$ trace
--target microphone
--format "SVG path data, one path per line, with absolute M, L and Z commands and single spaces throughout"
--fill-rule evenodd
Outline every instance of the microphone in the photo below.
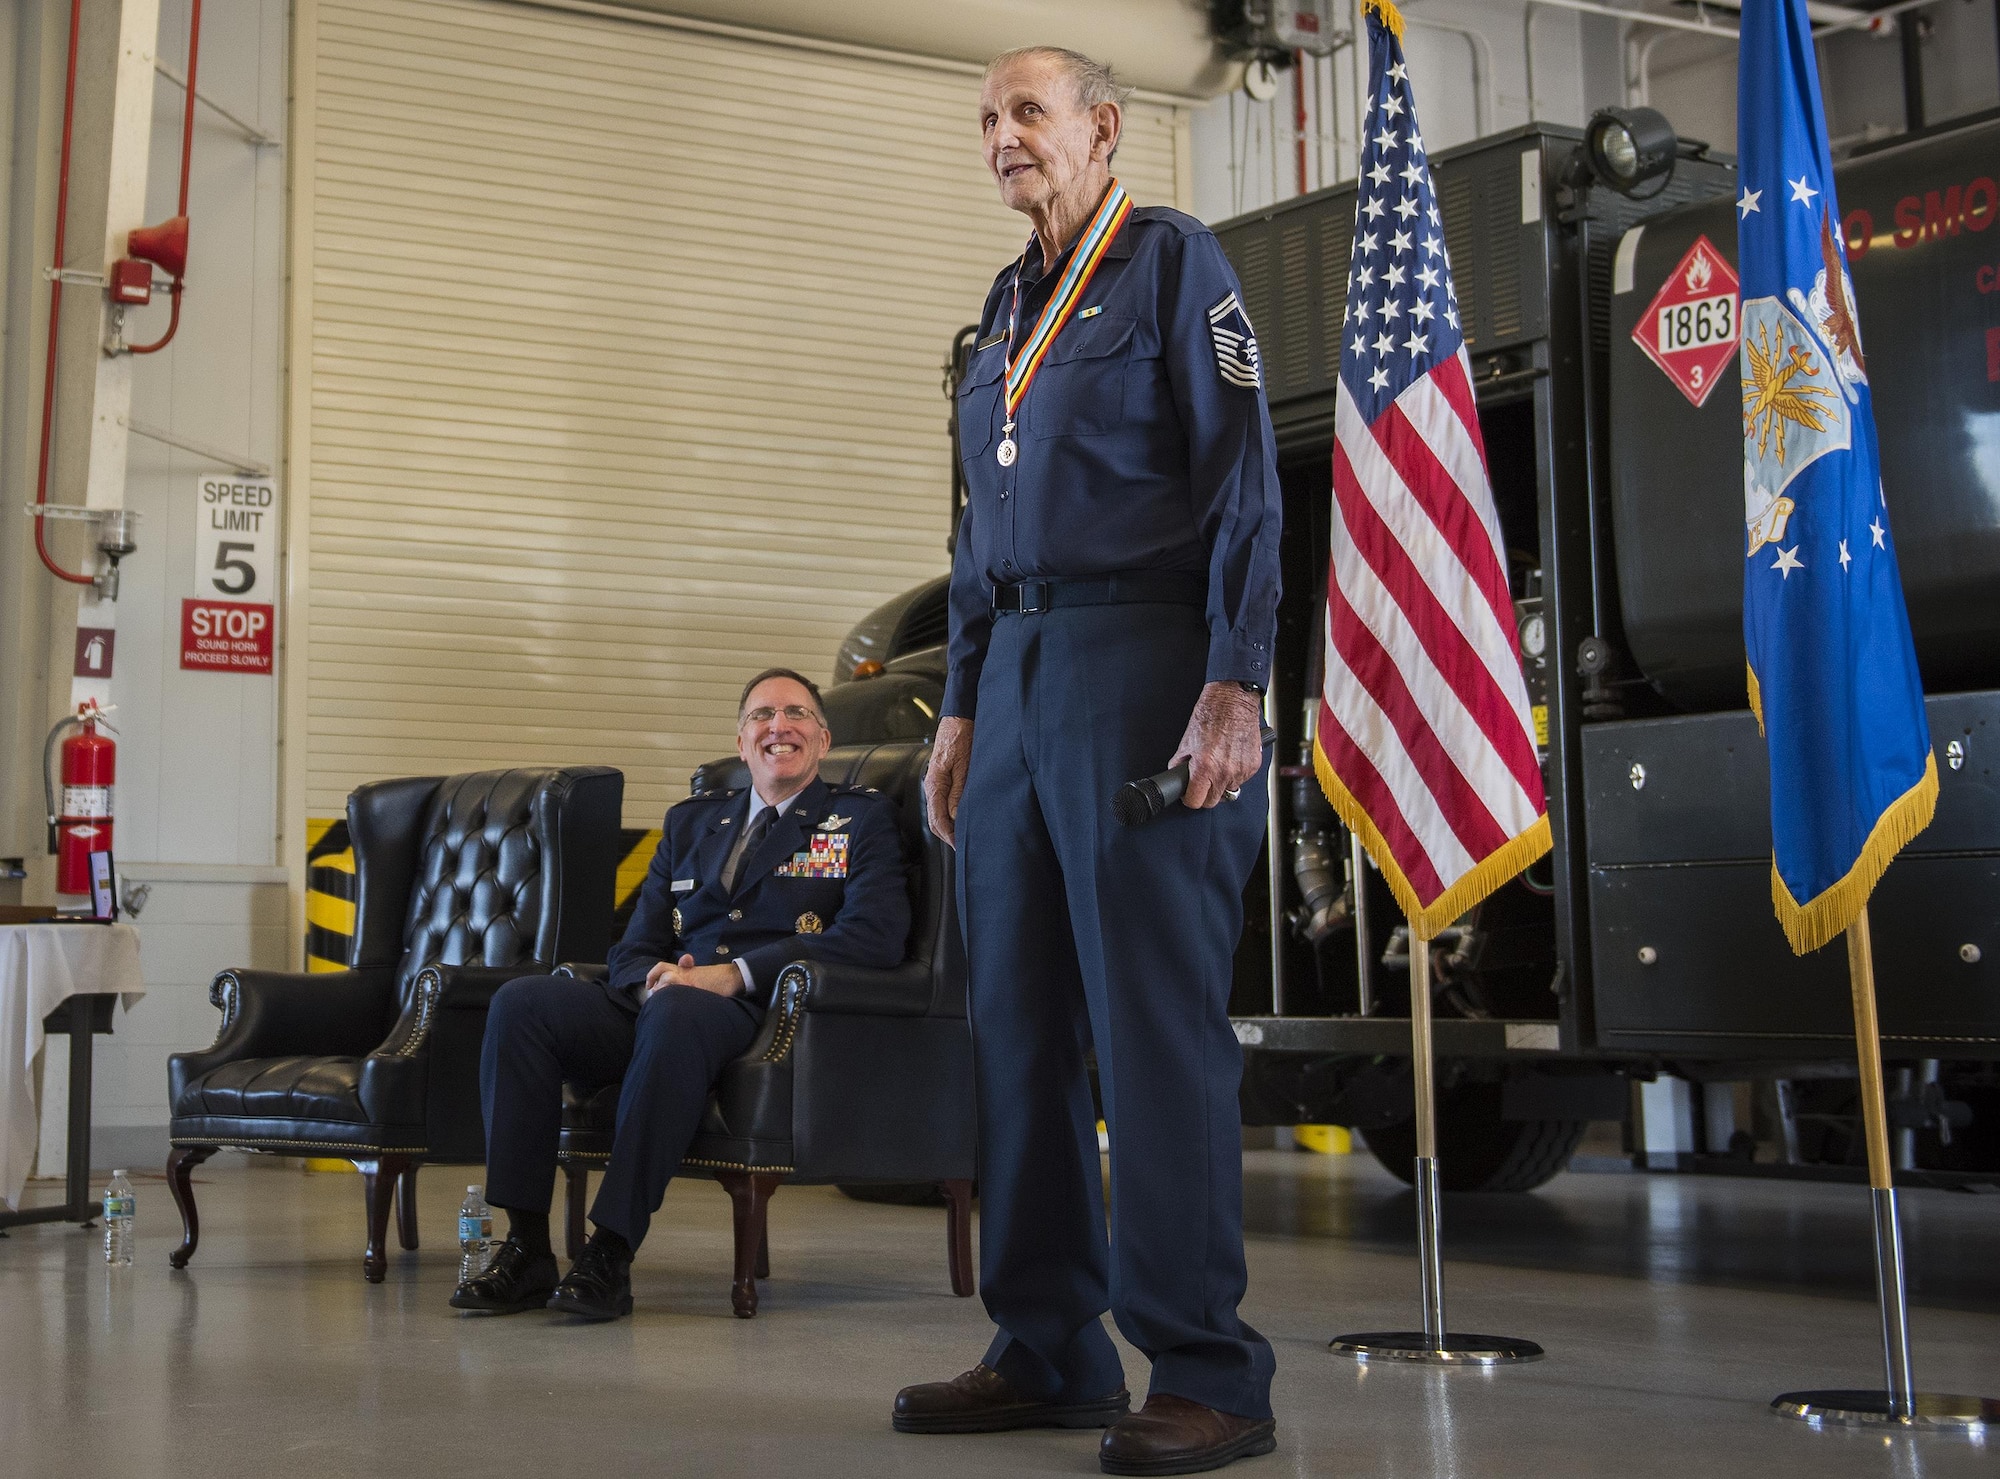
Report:
M 1115 793 L 1112 805 L 1117 820 L 1127 826 L 1141 825 L 1158 817 L 1168 808 L 1181 802 L 1190 779 L 1189 763 L 1184 761 L 1173 768 L 1148 777 L 1127 782 Z M 1265 725 L 1261 730 L 1261 744 L 1268 747 L 1276 742 L 1277 734 L 1273 728 Z

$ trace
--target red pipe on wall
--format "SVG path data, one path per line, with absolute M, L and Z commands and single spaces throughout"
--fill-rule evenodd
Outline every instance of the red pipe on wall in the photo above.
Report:
M 1301 196 L 1308 191 L 1307 146 L 1306 138 L 1307 116 L 1304 71 L 1307 57 L 1303 51 L 1294 51 L 1295 126 L 1298 192 Z
M 60 274 L 64 267 L 67 197 L 69 180 L 76 67 L 82 0 L 72 0 L 68 55 L 68 72 L 65 97 L 54 248 L 54 275 L 49 316 L 40 453 L 36 501 L 38 507 L 47 503 L 60 316 L 64 283 Z M 92 585 L 92 577 L 69 572 L 56 563 L 46 545 L 46 517 L 38 511 L 35 517 L 36 552 L 47 569 L 61 580 L 80 585 Z
M 202 0 L 192 0 L 186 83 L 186 93 L 177 217 L 184 222 L 188 212 L 191 151 L 196 104 L 196 87 Z M 166 347 L 177 333 L 185 276 L 176 273 L 171 288 L 171 313 L 169 325 L 161 338 L 150 344 L 129 346 L 132 354 L 150 354 Z

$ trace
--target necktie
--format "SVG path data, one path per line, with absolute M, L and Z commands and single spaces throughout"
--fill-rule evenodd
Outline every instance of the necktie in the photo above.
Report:
M 768 806 L 760 811 L 755 821 L 746 827 L 726 860 L 721 880 L 725 893 L 734 893 L 743 862 L 757 847 L 768 833 L 778 816 L 777 807 Z

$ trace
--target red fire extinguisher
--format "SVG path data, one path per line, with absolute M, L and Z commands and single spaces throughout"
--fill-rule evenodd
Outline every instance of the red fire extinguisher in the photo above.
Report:
M 80 705 L 78 715 L 64 719 L 52 729 L 45 744 L 44 772 L 49 828 L 49 850 L 58 858 L 56 891 L 61 894 L 88 895 L 91 891 L 90 855 L 112 850 L 116 749 L 114 740 L 98 733 L 99 727 L 111 731 L 95 701 Z M 58 807 L 48 763 L 58 736 L 71 727 L 78 731 L 61 740 L 61 799 Z

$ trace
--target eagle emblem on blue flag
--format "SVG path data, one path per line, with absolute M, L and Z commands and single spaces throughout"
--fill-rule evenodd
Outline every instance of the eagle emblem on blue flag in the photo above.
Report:
M 1208 314 L 1219 373 L 1230 383 L 1252 390 L 1261 389 L 1261 360 L 1253 329 L 1236 294 L 1232 291 L 1209 310 Z
M 1889 861 L 1933 818 L 1938 782 L 1879 458 L 1869 385 L 1805 0 L 1770 0 L 1744 9 L 1740 42 L 1738 243 L 1742 297 L 1739 350 L 1747 532 L 1744 611 L 1748 698 L 1766 736 L 1770 772 L 1774 909 L 1795 952 L 1813 951 L 1855 924 Z
M 1749 553 L 1782 540 L 1796 503 L 1784 491 L 1814 460 L 1833 452 L 1851 448 L 1851 414 L 1842 393 L 1834 362 L 1802 321 L 1773 296 L 1743 302 L 1741 356 L 1746 434 L 1745 484 Z

